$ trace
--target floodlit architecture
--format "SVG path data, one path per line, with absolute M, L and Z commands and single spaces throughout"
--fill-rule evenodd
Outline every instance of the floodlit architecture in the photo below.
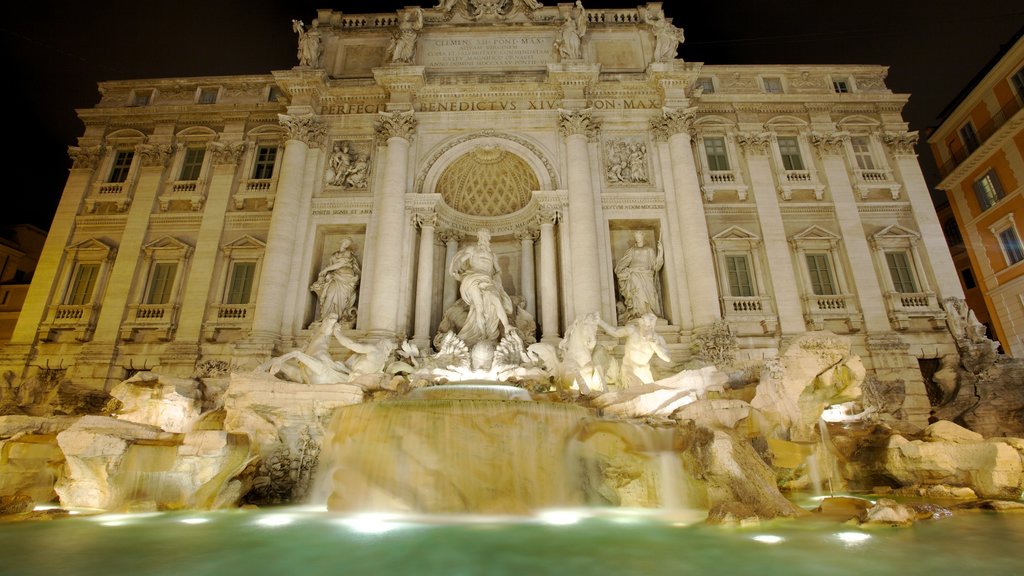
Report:
M 0 345 L 9 340 L 15 326 L 31 280 L 46 238 L 46 232 L 32 225 L 23 224 L 0 228 Z
M 684 23 L 666 20 L 659 2 L 614 11 L 528 1 L 455 0 L 386 14 L 348 14 L 322 9 L 310 23 L 295 22 L 298 66 L 261 75 L 103 81 L 97 106 L 77 111 L 86 129 L 69 153 L 75 161 L 12 340 L 0 353 L 0 368 L 23 378 L 66 379 L 99 390 L 145 368 L 188 377 L 221 366 L 251 367 L 304 343 L 326 322 L 336 323 L 353 343 L 405 338 L 422 349 L 441 345 L 444 334 L 457 333 L 468 343 L 514 327 L 524 342 L 558 343 L 577 319 L 596 313 L 612 332 L 631 322 L 647 322 L 667 342 L 667 366 L 681 366 L 694 355 L 705 331 L 727 324 L 742 360 L 772 357 L 786 343 L 810 330 L 849 335 L 881 394 L 893 394 L 900 415 L 924 424 L 930 409 L 919 365 L 956 352 L 945 303 L 964 296 L 914 151 L 917 138 L 900 115 L 908 97 L 887 89 L 885 66 L 706 65 L 677 57 Z M 1014 307 L 1020 325 L 1021 256 L 1012 207 L 1019 203 L 1020 139 L 1003 129 L 987 135 L 978 123 L 978 151 L 945 180 L 972 242 L 989 250 L 983 281 L 1000 305 Z M 1018 100 L 1021 45 L 949 119 L 984 116 Z M 979 211 L 973 189 L 993 164 L 1001 184 L 998 213 Z
M 987 306 L 994 332 L 991 336 L 1001 342 L 1005 353 L 1017 357 L 1024 355 L 1024 263 L 1023 224 L 1024 200 L 1021 191 L 1024 184 L 1024 116 L 1020 113 L 1024 100 L 1024 36 L 1020 33 L 960 97 L 949 106 L 941 123 L 930 136 L 929 141 L 943 177 L 938 188 L 946 192 L 966 247 L 974 273 L 970 281 L 977 284 Z

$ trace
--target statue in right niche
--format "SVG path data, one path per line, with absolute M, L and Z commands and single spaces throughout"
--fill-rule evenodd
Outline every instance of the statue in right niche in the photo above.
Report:
M 616 263 L 614 270 L 622 301 L 622 309 L 620 313 L 620 322 L 627 322 L 641 317 L 646 314 L 652 314 L 659 318 L 663 318 L 660 293 L 658 286 L 657 275 L 664 263 L 663 245 L 659 239 L 655 248 L 646 244 L 644 231 L 634 231 L 634 243 Z

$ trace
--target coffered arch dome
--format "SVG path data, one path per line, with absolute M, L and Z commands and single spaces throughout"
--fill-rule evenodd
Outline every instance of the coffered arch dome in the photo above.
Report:
M 448 139 L 437 144 L 422 162 L 422 168 L 414 184 L 417 193 L 440 195 L 444 203 L 452 212 L 478 218 L 488 218 L 519 213 L 531 203 L 532 192 L 558 190 L 558 176 L 550 158 L 554 155 L 543 144 L 528 137 L 491 130 L 483 130 Z
M 436 189 L 448 206 L 461 213 L 472 216 L 491 217 L 514 213 L 525 207 L 531 199 L 531 192 L 539 188 L 539 181 L 531 167 L 523 158 L 512 152 L 493 144 L 480 144 L 461 155 L 447 166 L 437 180 Z

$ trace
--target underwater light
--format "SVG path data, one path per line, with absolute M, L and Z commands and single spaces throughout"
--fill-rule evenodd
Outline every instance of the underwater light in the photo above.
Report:
M 180 523 L 192 525 L 201 524 L 209 522 L 209 519 L 205 518 L 196 518 L 185 518 L 180 520 Z
M 543 522 L 552 525 L 570 525 L 575 524 L 582 520 L 586 515 L 580 511 L 570 510 L 547 510 L 539 513 L 538 518 Z
M 779 537 L 781 536 L 762 534 L 764 535 L 756 535 L 752 537 L 753 540 L 764 543 L 769 544 L 777 544 L 783 542 L 785 538 Z
M 256 523 L 268 527 L 277 527 L 287 525 L 291 523 L 295 520 L 293 516 L 282 514 L 276 514 L 263 517 L 257 520 Z
M 835 534 L 835 536 L 844 542 L 850 544 L 858 544 L 870 539 L 871 535 L 860 532 L 843 532 Z
M 356 532 L 366 534 L 378 534 L 387 532 L 402 527 L 402 524 L 395 522 L 398 517 L 394 515 L 378 514 L 363 514 L 357 516 L 341 519 L 339 523 Z

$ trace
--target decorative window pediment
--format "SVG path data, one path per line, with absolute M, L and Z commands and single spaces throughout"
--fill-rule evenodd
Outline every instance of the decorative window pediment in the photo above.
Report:
M 227 257 L 237 256 L 243 252 L 254 251 L 258 253 L 262 253 L 266 247 L 265 243 L 249 235 L 245 235 L 222 246 L 222 250 Z
M 191 253 L 192 247 L 185 243 L 175 238 L 169 236 L 165 236 L 147 244 L 141 249 L 147 258 L 158 259 L 171 258 L 176 259 L 185 258 Z

